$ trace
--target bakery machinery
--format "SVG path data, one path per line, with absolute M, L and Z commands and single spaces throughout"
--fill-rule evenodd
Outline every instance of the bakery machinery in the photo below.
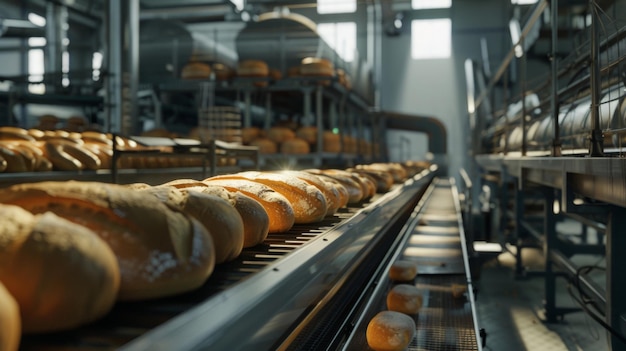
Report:
M 577 34 L 573 54 L 565 58 L 552 60 L 550 76 L 535 86 L 521 84 L 520 96 L 502 112 L 490 113 L 487 98 L 507 71 L 514 54 L 514 47 L 489 82 L 487 90 L 481 92 L 469 112 L 475 124 L 474 134 L 474 152 L 478 187 L 477 199 L 481 198 L 483 211 L 477 223 L 482 223 L 486 240 L 499 243 L 516 257 L 516 273 L 518 277 L 542 276 L 545 280 L 545 296 L 543 318 L 546 322 L 558 322 L 568 313 L 584 311 L 606 329 L 611 350 L 626 350 L 623 325 L 626 307 L 621 298 L 625 291 L 624 276 L 619 270 L 624 264 L 622 228 L 626 205 L 626 191 L 623 137 L 626 109 L 623 50 L 626 40 L 624 28 L 612 15 L 612 8 L 602 9 L 598 5 L 591 10 L 591 24 Z M 525 267 L 521 252 L 528 247 L 541 247 L 545 256 L 545 269 L 533 272 Z M 570 296 L 579 304 L 577 308 L 564 307 L 557 299 L 556 287 L 559 276 L 568 279 Z M 538 2 L 524 29 L 524 36 L 547 6 L 547 2 Z M 597 255 L 605 263 L 588 265 L 576 259 L 576 255 Z M 556 28 L 552 28 L 552 57 L 556 57 L 559 40 Z M 566 221 L 582 228 L 572 236 L 561 224 Z M 557 23 L 561 8 L 551 3 L 552 23 Z M 602 280 L 590 273 L 606 271 Z M 521 67 L 525 67 L 526 54 L 519 59 Z M 612 29 L 601 31 L 607 24 Z

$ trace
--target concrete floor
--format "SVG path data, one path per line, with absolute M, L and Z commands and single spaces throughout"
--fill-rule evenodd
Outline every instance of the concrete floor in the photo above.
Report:
M 487 333 L 486 351 L 516 351 L 609 350 L 606 331 L 583 311 L 566 314 L 561 322 L 551 324 L 542 322 L 541 315 L 544 296 L 544 279 L 540 276 L 516 279 L 514 275 L 515 257 L 510 253 L 506 252 L 484 265 L 480 279 L 475 283 L 478 290 L 477 299 L 477 313 L 479 328 L 484 328 Z M 539 271 L 543 269 L 544 259 L 540 249 L 523 249 L 523 261 L 530 271 Z M 557 307 L 579 307 L 567 291 L 567 280 L 557 279 Z M 587 255 L 573 258 L 578 264 L 593 264 L 604 265 L 603 257 Z M 604 282 L 603 272 L 599 272 L 593 278 Z

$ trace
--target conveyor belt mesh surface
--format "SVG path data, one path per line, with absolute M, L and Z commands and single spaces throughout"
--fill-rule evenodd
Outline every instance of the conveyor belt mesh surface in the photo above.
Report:
M 418 315 L 413 316 L 416 323 L 417 332 L 409 347 L 409 351 L 479 351 L 472 305 L 472 301 L 468 300 L 469 293 L 453 294 L 453 290 L 470 288 L 462 247 L 461 225 L 454 201 L 453 190 L 450 182 L 439 180 L 425 202 L 414 226 L 407 228 L 409 236 L 404 247 L 400 248 L 398 259 L 417 261 L 418 265 L 418 275 L 413 283 L 422 292 L 423 304 Z M 379 312 L 386 310 L 386 295 L 395 284 L 385 275 L 381 280 L 383 287 L 373 299 L 369 309 L 365 312 L 351 342 L 345 349 L 349 350 L 370 350 L 365 336 L 368 322 Z

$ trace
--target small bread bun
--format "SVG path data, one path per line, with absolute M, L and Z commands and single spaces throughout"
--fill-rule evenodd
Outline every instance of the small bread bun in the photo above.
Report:
M 0 202 L 17 205 L 33 213 L 53 212 L 59 216 L 91 229 L 107 243 L 116 255 L 121 274 L 121 282 L 119 300 L 136 300 L 163 297 L 192 290 L 203 284 L 213 270 L 215 259 L 214 248 L 211 237 L 202 224 L 181 212 L 170 209 L 153 195 L 140 191 L 134 191 L 123 186 L 103 183 L 67 181 L 19 184 L 0 190 Z
M 260 128 L 256 127 L 246 127 L 248 128 L 243 128 L 241 134 L 242 139 L 242 143 L 246 145 L 250 144 L 252 141 L 259 138 L 261 134 L 261 132 Z
M 268 186 L 285 197 L 290 203 L 293 208 L 295 217 L 295 223 L 299 224 L 316 222 L 322 220 L 326 214 L 327 208 L 326 199 L 320 190 L 304 181 L 294 176 L 284 174 L 252 171 L 233 174 L 216 176 L 209 179 L 247 179 Z
M 278 149 L 278 147 L 277 143 L 269 139 L 265 138 L 258 138 L 250 142 L 250 146 L 254 146 L 258 147 L 260 155 L 261 154 L 273 154 L 277 153 Z
M 283 154 L 307 154 L 310 152 L 310 148 L 309 143 L 303 139 L 297 137 L 284 141 L 280 146 L 280 152 Z
M 181 79 L 209 79 L 212 71 L 211 68 L 208 64 L 200 62 L 190 62 L 184 66 L 181 72 Z
M 342 151 L 341 142 L 341 136 L 330 131 L 323 131 L 323 152 L 338 153 Z
M 267 77 L 269 74 L 269 69 L 268 65 L 264 62 L 259 60 L 245 60 L 240 62 L 239 63 L 237 69 L 237 75 L 244 77 Z
M 270 128 L 267 132 L 267 138 L 274 142 L 279 144 L 291 139 L 295 138 L 295 132 L 290 129 L 286 127 L 275 126 Z
M 19 307 L 13 296 L 9 293 L 0 281 L 0 306 L 3 306 L 0 310 L 0 350 L 7 351 L 17 351 L 20 343 L 21 333 L 21 323 Z
M 262 205 L 269 217 L 269 233 L 284 232 L 291 229 L 295 221 L 294 209 L 287 198 L 271 188 L 263 184 L 247 179 L 221 179 L 209 178 L 202 181 L 210 185 L 218 185 L 223 187 L 232 192 L 238 191 L 252 198 L 257 201 Z
M 90 230 L 82 226 L 72 223 L 49 212 L 36 216 L 17 206 L 0 205 L 0 217 L 3 224 L 0 228 L 0 279 L 19 303 L 24 333 L 57 331 L 73 328 L 100 318 L 110 310 L 115 302 L 120 282 L 120 274 L 116 259 L 110 247 Z
M 221 63 L 213 63 L 211 67 L 212 70 L 217 80 L 220 81 L 230 80 L 234 74 L 234 70 L 229 67 Z
M 199 191 L 188 191 L 184 189 L 180 190 L 170 186 L 160 186 L 146 189 L 144 191 L 151 193 L 169 206 L 189 214 L 202 223 L 211 235 L 215 248 L 215 263 L 221 263 L 232 260 L 238 257 L 242 251 L 244 235 L 243 222 L 241 217 L 234 207 L 229 202 L 218 196 L 203 193 Z
M 411 281 L 416 278 L 417 272 L 417 263 L 412 261 L 404 260 L 397 260 L 391 265 L 389 272 L 389 276 L 391 280 L 396 281 Z
M 63 144 L 51 142 L 46 142 L 43 148 L 44 154 L 46 158 L 52 162 L 54 169 L 61 171 L 78 171 L 84 168 L 83 164 L 76 158 L 68 153 L 67 150 L 71 147 L 67 146 L 70 144 Z
M 296 136 L 304 140 L 308 143 L 312 145 L 318 144 L 317 143 L 317 135 L 318 137 L 317 127 L 311 126 L 304 126 L 296 130 Z
M 414 285 L 404 284 L 399 284 L 395 286 L 388 292 L 386 300 L 388 310 L 395 311 L 410 315 L 417 314 L 423 303 L 423 299 L 419 290 Z
M 406 350 L 413 338 L 416 332 L 416 325 L 414 320 L 405 314 L 393 311 L 380 311 L 369 323 L 366 332 L 366 339 L 369 347 L 376 351 L 401 351 Z
M 331 77 L 335 75 L 335 72 L 333 63 L 327 59 L 311 57 L 306 57 L 308 58 L 303 59 L 300 67 L 300 75 L 323 76 L 327 76 Z

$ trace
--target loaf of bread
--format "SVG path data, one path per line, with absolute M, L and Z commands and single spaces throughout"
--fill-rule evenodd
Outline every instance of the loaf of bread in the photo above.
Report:
M 217 80 L 220 81 L 230 80 L 234 74 L 234 70 L 229 67 L 228 66 L 221 63 L 214 63 L 210 66 Z
M 131 190 L 123 186 L 102 183 L 69 181 L 67 182 L 47 182 L 23 184 L 16 185 L 0 190 L 0 203 L 17 205 L 33 213 L 53 212 L 59 216 L 91 229 L 111 247 L 117 258 L 121 274 L 121 282 L 119 298 L 123 300 L 135 300 L 161 297 L 189 291 L 202 285 L 213 270 L 215 259 L 214 249 L 211 237 L 202 224 L 183 213 L 171 209 L 152 195 L 144 192 Z
M 237 210 L 226 200 L 218 196 L 203 193 L 200 191 L 189 191 L 185 189 L 180 189 L 170 186 L 159 186 L 142 190 L 154 195 L 169 206 L 186 213 L 190 215 L 203 224 L 211 236 L 215 247 L 215 263 L 221 263 L 232 260 L 238 257 L 242 251 L 244 235 L 243 221 Z
M 323 151 L 331 153 L 338 153 L 342 151 L 341 136 L 330 131 L 323 131 Z
M 414 320 L 410 317 L 402 313 L 393 311 L 381 311 L 371 319 L 367 327 L 366 334 L 366 339 L 369 347 L 376 351 L 401 351 L 406 350 L 413 338 L 416 332 L 416 325 Z
M 271 188 L 263 184 L 247 179 L 225 179 L 209 178 L 202 181 L 210 185 L 216 185 L 221 186 L 232 192 L 240 192 L 252 198 L 261 204 L 265 210 L 269 218 L 269 233 L 284 232 L 291 229 L 295 221 L 294 209 L 287 198 Z
M 3 308 L 0 308 L 0 350 L 5 351 L 17 351 L 19 347 L 21 335 L 21 323 L 19 307 L 13 296 L 9 293 L 0 281 L 0 305 Z
M 353 179 L 351 175 L 346 175 L 342 173 L 328 173 L 326 169 L 324 171 L 317 169 L 308 169 L 304 171 L 323 177 L 323 179 L 328 179 L 339 183 L 347 190 L 348 196 L 348 204 L 355 204 L 361 202 L 364 198 L 365 195 L 361 186 L 357 181 Z
M 312 223 L 322 220 L 326 214 L 327 210 L 326 199 L 320 190 L 304 181 L 296 177 L 283 174 L 265 172 L 250 171 L 233 174 L 221 175 L 209 179 L 247 179 L 267 186 L 284 196 L 290 203 L 294 211 L 295 223 Z
M 0 155 L 6 162 L 6 166 L 4 171 L 8 173 L 12 173 L 32 171 L 34 162 L 32 159 L 28 159 L 26 155 L 21 152 L 13 147 L 10 142 L 0 142 Z
M 391 280 L 396 281 L 410 281 L 414 280 L 417 274 L 417 263 L 413 261 L 405 260 L 397 260 L 391 265 L 389 272 L 389 276 Z
M 19 304 L 23 332 L 48 332 L 68 329 L 93 321 L 107 313 L 115 302 L 120 283 L 120 273 L 116 259 L 110 247 L 92 231 L 80 225 L 72 223 L 49 212 L 36 216 L 17 206 L 0 205 L 0 279 Z
M 304 140 L 311 145 L 313 145 L 317 144 L 317 138 L 318 134 L 317 127 L 311 126 L 305 126 L 298 128 L 296 131 L 296 136 Z
M 254 140 L 260 137 L 261 135 L 261 129 L 257 127 L 246 127 L 248 128 L 243 128 L 241 132 L 242 142 L 243 144 L 248 145 Z
M 278 172 L 278 173 L 297 178 L 306 182 L 309 184 L 314 186 L 321 191 L 325 198 L 327 206 L 326 216 L 332 215 L 341 207 L 341 197 L 339 189 L 331 183 L 325 181 L 320 177 L 310 173 L 302 171 L 288 170 L 284 170 Z
M 198 191 L 207 194 L 218 196 L 227 201 L 238 211 L 243 221 L 244 233 L 243 248 L 255 246 L 263 242 L 266 238 L 269 232 L 269 217 L 265 209 L 260 203 L 249 196 L 237 191 L 229 191 L 224 187 L 217 185 L 211 185 L 192 179 L 179 179 L 163 184 L 173 186 L 180 189 L 186 189 L 190 191 Z
M 413 285 L 405 284 L 397 284 L 387 294 L 386 302 L 388 310 L 403 313 L 409 315 L 417 314 L 422 306 L 423 300 L 422 296 L 418 288 Z
M 326 76 L 331 77 L 335 75 L 334 65 L 330 60 L 322 58 L 308 57 L 303 59 L 300 66 L 300 74 L 303 75 L 322 76 Z

